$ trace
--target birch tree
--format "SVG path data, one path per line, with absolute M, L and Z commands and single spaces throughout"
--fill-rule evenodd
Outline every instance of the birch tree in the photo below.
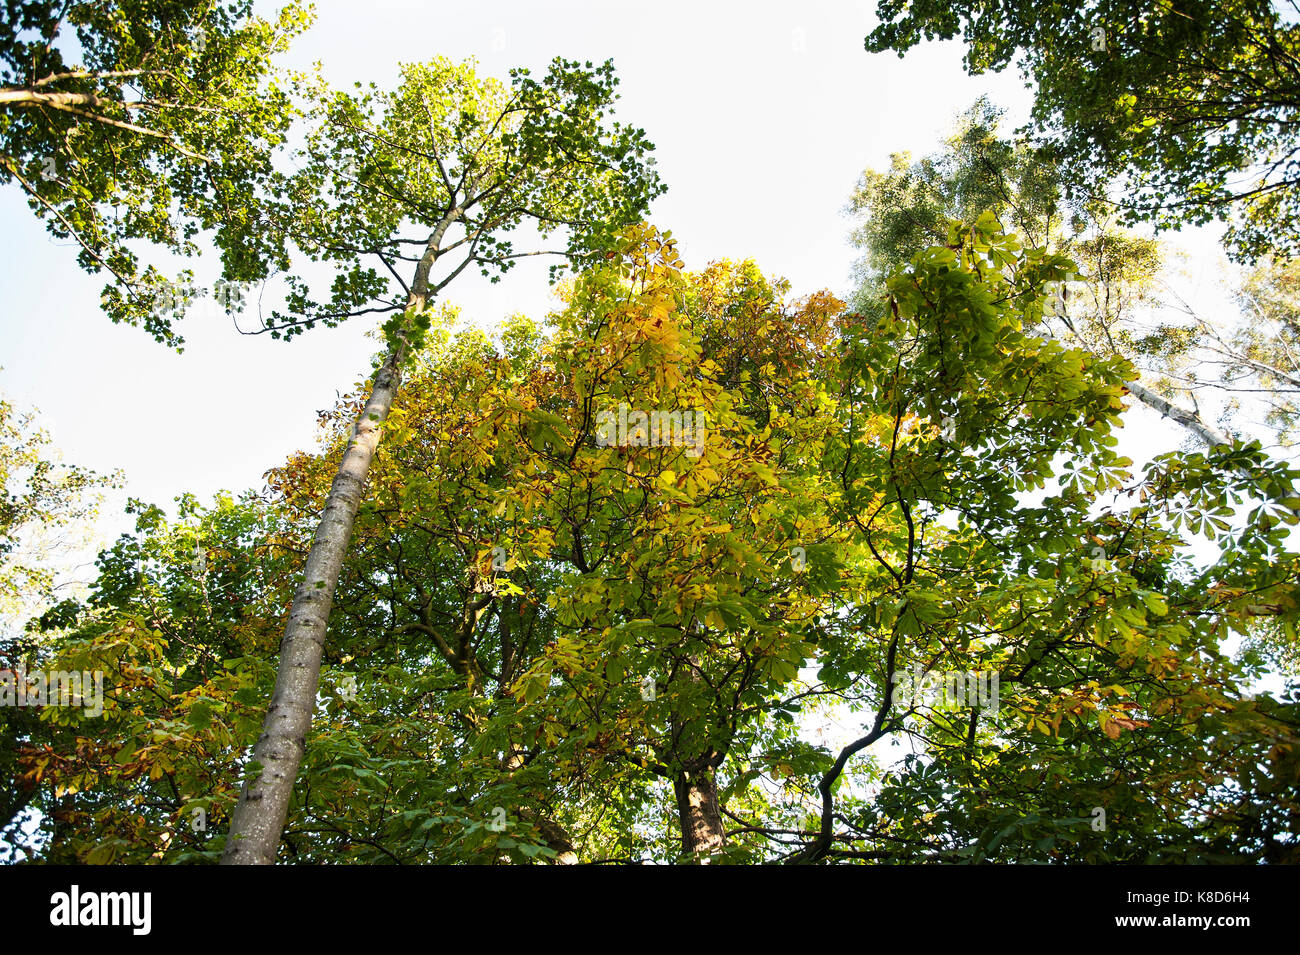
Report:
M 1099 203 L 1069 202 L 1062 193 L 1058 167 L 1024 144 L 999 135 L 1001 111 L 982 98 L 959 118 L 957 129 L 939 152 L 914 160 L 906 153 L 893 154 L 888 171 L 865 170 L 850 200 L 849 213 L 858 219 L 851 237 L 864 254 L 857 267 L 855 303 L 867 313 L 880 307 L 880 292 L 890 274 L 905 265 L 917 249 L 943 241 L 950 220 L 974 221 L 984 210 L 994 212 L 1029 246 L 1073 257 L 1080 270 L 1073 281 L 1052 285 L 1038 331 L 1099 355 L 1123 355 L 1151 380 L 1136 378 L 1125 385 L 1129 394 L 1163 418 L 1171 420 L 1209 447 L 1228 446 L 1233 438 L 1202 415 L 1187 382 L 1170 373 L 1171 363 L 1187 372 L 1189 343 L 1160 324 L 1140 318 L 1163 307 L 1170 296 L 1161 278 L 1165 255 L 1159 241 L 1121 229 Z
M 1300 324 L 1300 258 L 1281 261 L 1267 256 L 1241 276 L 1232 291 L 1237 308 L 1222 314 L 1177 295 L 1169 304 L 1171 313 L 1143 337 L 1139 344 L 1158 359 L 1153 368 L 1166 382 L 1165 388 L 1176 388 L 1189 395 L 1216 393 L 1226 399 L 1233 414 L 1243 416 L 1253 409 L 1261 416 L 1254 422 L 1276 436 L 1282 447 L 1293 447 L 1300 416 L 1300 356 L 1297 351 L 1297 329 Z
M 309 83 L 314 123 L 297 173 L 281 179 L 264 225 L 280 246 L 272 260 L 288 268 L 293 252 L 335 268 L 328 296 L 317 295 L 304 275 L 290 274 L 286 309 L 263 316 L 256 332 L 289 338 L 318 323 L 331 325 L 357 315 L 384 314 L 388 350 L 376 372 L 331 486 L 284 631 L 275 690 L 253 758 L 252 774 L 234 811 L 224 863 L 273 864 L 312 719 L 329 616 L 340 572 L 381 429 L 399 389 L 404 363 L 430 326 L 430 302 L 469 268 L 496 281 L 523 256 L 554 255 L 558 268 L 599 255 L 620 227 L 636 220 L 662 188 L 647 158 L 652 147 L 643 131 L 608 120 L 617 84 L 611 61 L 598 66 L 556 59 L 540 82 L 523 69 L 513 70 L 508 85 L 441 58 L 427 64 L 403 66 L 401 86 L 388 94 L 371 87 L 352 96 Z M 533 228 L 542 247 L 516 245 L 515 229 Z

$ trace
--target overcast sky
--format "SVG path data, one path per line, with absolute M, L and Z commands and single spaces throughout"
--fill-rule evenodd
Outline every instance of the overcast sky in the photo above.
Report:
M 1025 119 L 1030 98 L 1016 72 L 974 79 L 964 74 L 959 43 L 926 44 L 905 56 L 865 53 L 862 40 L 873 24 L 874 2 L 737 3 L 485 2 L 465 3 L 317 0 L 317 24 L 297 43 L 288 62 L 301 68 L 319 60 L 332 83 L 394 85 L 398 64 L 441 56 L 478 59 L 481 71 L 503 77 L 515 65 L 541 72 L 555 55 L 600 62 L 612 56 L 621 84 L 617 118 L 647 130 L 669 191 L 652 207 L 651 221 L 674 232 L 689 269 L 716 259 L 753 257 L 766 272 L 790 278 L 795 295 L 825 288 L 844 294 L 854 258 L 842 209 L 862 169 L 886 167 L 891 151 L 929 152 L 949 133 L 956 115 L 984 93 L 1008 110 L 1013 124 Z M 364 334 L 377 323 L 368 315 L 335 329 L 316 329 L 289 343 L 240 335 L 210 299 L 197 302 L 182 326 L 189 343 L 182 356 L 168 350 L 137 329 L 112 325 L 98 309 L 101 280 L 80 272 L 70 244 L 53 242 L 13 187 L 0 191 L 0 294 L 0 391 L 22 407 L 37 406 L 67 460 L 102 470 L 123 469 L 129 494 L 164 506 L 185 489 L 206 498 L 217 490 L 260 486 L 262 473 L 314 442 L 316 414 L 367 374 L 376 344 Z M 476 323 L 490 326 L 512 311 L 540 316 L 552 307 L 542 261 L 528 260 L 495 287 L 467 271 L 445 294 Z M 214 262 L 211 258 L 192 267 L 210 284 Z M 1182 437 L 1165 429 L 1163 444 L 1174 448 Z

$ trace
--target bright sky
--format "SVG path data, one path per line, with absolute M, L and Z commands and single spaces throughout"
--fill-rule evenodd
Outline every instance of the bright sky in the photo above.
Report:
M 516 64 L 541 72 L 554 55 L 597 62 L 612 57 L 621 80 L 618 119 L 646 128 L 669 190 L 651 209 L 654 224 L 674 231 L 689 269 L 719 258 L 754 257 L 763 269 L 790 278 L 796 295 L 824 288 L 846 293 L 853 258 L 842 208 L 864 167 L 885 168 L 891 151 L 929 152 L 940 144 L 957 114 L 985 92 L 1022 122 L 1030 100 L 1017 73 L 971 79 L 961 69 L 961 45 L 926 43 L 903 58 L 863 51 L 875 1 L 784 3 L 663 2 L 652 6 L 593 2 L 437 4 L 376 0 L 362 4 L 317 0 L 318 22 L 296 45 L 289 64 L 304 67 L 319 60 L 333 84 L 349 88 L 354 80 L 393 86 L 399 63 L 440 55 L 478 58 L 481 71 L 503 77 Z M 67 460 L 104 471 L 120 467 L 127 476 L 127 493 L 166 507 L 185 489 L 206 500 L 215 490 L 260 486 L 262 473 L 315 441 L 315 415 L 368 373 L 375 343 L 364 334 L 377 323 L 368 315 L 336 329 L 317 329 L 289 343 L 239 335 L 210 298 L 198 301 L 183 324 L 188 349 L 178 356 L 133 328 L 113 326 L 99 310 L 101 280 L 79 271 L 71 245 L 54 243 L 14 189 L 0 190 L 0 292 L 7 307 L 0 316 L 0 391 L 21 407 L 37 406 Z M 496 287 L 467 271 L 445 293 L 470 321 L 489 326 L 515 310 L 539 316 L 551 308 L 543 260 L 526 260 Z M 201 286 L 212 284 L 215 256 L 193 264 Z

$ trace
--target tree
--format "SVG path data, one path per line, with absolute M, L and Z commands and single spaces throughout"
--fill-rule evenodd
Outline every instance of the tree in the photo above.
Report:
M 1050 308 L 1044 312 L 1038 329 L 1066 343 L 1103 355 L 1123 355 L 1154 380 L 1149 385 L 1136 378 L 1125 386 L 1136 399 L 1210 446 L 1227 445 L 1233 439 L 1202 417 L 1198 406 L 1186 407 L 1193 366 L 1203 367 L 1222 356 L 1197 354 L 1197 336 L 1167 323 L 1142 323 L 1141 314 L 1162 307 L 1157 288 L 1165 257 L 1158 242 L 1117 227 L 1097 202 L 1071 203 L 1061 192 L 1057 166 L 1026 144 L 999 136 L 1001 111 L 982 99 L 959 117 L 957 130 L 939 152 L 913 162 L 908 154 L 892 154 L 888 173 L 865 170 L 851 198 L 848 211 L 859 219 L 851 238 L 865 253 L 858 265 L 855 305 L 868 314 L 877 314 L 885 302 L 880 293 L 891 275 L 906 264 L 915 248 L 942 241 L 951 221 L 972 221 L 986 210 L 1001 218 L 1026 245 L 1071 256 L 1081 269 L 1069 282 L 1055 286 Z
M 75 525 L 86 526 L 95 519 L 100 501 L 97 491 L 117 485 L 121 475 L 104 476 L 79 466 L 62 463 L 48 433 L 39 424 L 34 413 L 19 414 L 12 404 L 0 397 L 0 620 L 10 623 L 27 607 L 50 601 L 55 597 L 55 575 L 46 548 L 57 545 L 51 534 Z M 45 538 L 44 547 L 31 537 L 38 534 Z
M 102 301 L 112 321 L 140 325 L 157 340 L 179 348 L 184 341 L 172 324 L 184 311 L 191 271 L 170 284 L 152 265 L 143 268 L 131 244 L 139 240 L 188 256 L 200 250 L 194 239 L 203 230 L 213 230 L 229 282 L 248 281 L 257 274 L 256 199 L 293 116 L 287 95 L 275 82 L 271 58 L 309 23 L 309 13 L 291 2 L 271 21 L 252 16 L 252 0 L 147 0 L 64 2 L 9 0 L 0 34 L 0 170 L 26 194 L 29 204 L 56 238 L 73 240 L 79 247 L 77 262 L 90 273 L 105 271 L 112 277 Z
M 1297 356 L 1300 334 L 1300 258 L 1283 262 L 1267 259 L 1251 271 L 1241 289 L 1240 298 L 1249 321 L 1237 331 L 1230 343 L 1218 341 L 1223 347 L 1220 356 L 1225 362 L 1223 378 L 1232 387 L 1240 382 L 1258 383 L 1271 394 L 1269 421 L 1284 434 L 1292 434 L 1300 417 L 1296 396 L 1300 393 L 1300 360 Z
M 120 475 L 100 475 L 88 469 L 61 462 L 48 434 L 39 424 L 35 413 L 19 413 L 9 401 L 0 398 L 0 665 L 9 673 L 24 654 L 41 649 L 21 627 L 33 610 L 55 603 L 68 581 L 59 580 L 59 558 L 87 543 L 88 531 L 97 514 L 102 490 L 119 485 Z M 33 712 L 5 705 L 0 710 L 0 742 L 31 734 L 37 725 Z M 9 829 L 28 806 L 30 792 L 21 787 L 9 785 L 0 804 L 0 834 Z M 0 773 L 12 779 L 17 776 L 18 754 L 14 746 L 0 746 Z
M 1227 242 L 1235 257 L 1250 262 L 1269 252 L 1286 259 L 1300 250 L 1300 143 L 1295 134 L 1295 113 L 1300 104 L 1300 24 L 1287 20 L 1286 4 L 1260 0 L 1170 0 L 1154 5 L 1133 0 L 1107 0 L 1063 5 L 1043 2 L 992 3 L 981 0 L 880 1 L 877 6 L 878 25 L 866 39 L 867 51 L 896 50 L 900 56 L 924 39 L 963 37 L 968 46 L 965 63 L 971 75 L 1004 68 L 1014 60 L 1036 87 L 1031 125 L 1073 191 L 1101 198 L 1114 179 L 1116 202 L 1129 223 L 1144 218 L 1162 228 L 1217 219 L 1230 220 Z
M 899 514 L 905 525 L 887 549 L 876 544 L 871 553 L 889 578 L 865 614 L 879 641 L 869 657 L 880 680 L 869 730 L 843 750 L 819 785 L 823 809 L 817 838 L 795 858 L 805 862 L 834 855 L 839 840 L 889 846 L 901 836 L 904 848 L 887 850 L 886 857 L 963 858 L 978 848 L 966 825 L 940 832 L 961 810 L 931 784 L 945 782 L 942 752 L 971 767 L 969 782 L 955 784 L 985 806 L 1019 778 L 1006 755 L 1031 750 L 1041 765 L 1055 764 L 1073 800 L 1115 776 L 1127 738 L 1180 732 L 1190 712 L 1203 705 L 1189 686 L 1221 686 L 1233 676 L 1206 673 L 1186 684 L 1190 645 L 1215 640 L 1184 584 L 1174 533 L 1188 504 L 1198 511 L 1192 527 L 1203 527 L 1207 515 L 1228 516 L 1227 494 L 1250 488 L 1253 479 L 1288 495 L 1289 470 L 1268 463 L 1257 447 L 1158 459 L 1136 481 L 1110 449 L 1131 367 L 1119 356 L 1100 356 L 1025 334 L 1041 317 L 1045 302 L 1029 291 L 1077 268 L 1066 259 L 1029 249 L 999 232 L 986 212 L 967 235 L 953 225 L 946 248 L 929 249 L 889 281 L 885 319 L 855 336 L 864 363 L 853 365 L 864 408 L 895 407 L 895 424 L 876 447 L 846 446 L 845 501 L 853 526 L 870 528 L 878 515 Z M 946 693 L 928 711 L 911 712 L 888 692 L 895 674 L 910 667 L 964 673 L 997 670 L 1006 701 L 990 712 L 970 705 L 970 695 Z M 924 740 L 924 756 L 885 781 L 876 804 L 849 796 L 837 813 L 835 787 L 853 755 L 895 732 Z M 1275 578 L 1263 553 L 1283 541 L 1247 545 L 1259 555 L 1245 571 L 1234 539 L 1224 559 L 1192 576 L 1197 587 L 1226 573 L 1236 586 L 1265 585 Z M 1039 858 L 1122 857 L 1123 848 L 1095 843 L 1076 828 L 1074 837 L 1038 844 Z M 937 829 L 913 842 L 905 824 L 895 829 L 900 803 L 884 794 L 898 785 L 910 818 L 934 819 Z M 1163 792 L 1133 822 L 1158 829 L 1158 841 L 1181 839 L 1158 819 Z M 1079 826 L 1079 813 L 1058 810 L 1049 820 L 1059 836 Z M 1019 493 L 1047 482 L 1042 508 L 1013 503 Z M 1105 505 L 1096 495 L 1146 498 L 1146 507 Z M 851 657 L 830 669 L 839 680 L 864 668 Z M 1170 769 L 1170 787 L 1191 781 L 1191 763 Z M 1078 745 L 1086 745 L 1091 767 L 1064 765 Z M 1147 683 L 1149 661 L 1164 658 L 1164 676 Z M 1109 742 L 1091 740 L 1093 719 Z M 930 427 L 907 426 L 913 413 Z M 1099 401 L 1085 412 L 1074 401 Z
M 1276 433 L 1283 447 L 1293 446 L 1300 411 L 1296 400 L 1300 390 L 1300 367 L 1296 352 L 1297 324 L 1300 320 L 1300 258 L 1282 262 L 1267 256 L 1247 271 L 1234 293 L 1240 310 L 1226 322 L 1222 316 L 1208 316 L 1194 304 L 1181 299 L 1175 304 L 1176 314 L 1139 338 L 1136 344 L 1156 359 L 1153 369 L 1173 387 L 1192 395 L 1209 389 L 1227 395 L 1238 408 L 1245 399 L 1264 406 L 1263 424 Z
M 476 77 L 471 66 L 440 60 L 404 67 L 402 85 L 392 94 L 364 93 L 356 97 L 314 88 L 316 127 L 309 136 L 302 171 L 279 182 L 277 204 L 268 213 L 284 264 L 293 248 L 339 270 L 327 303 L 314 301 L 304 280 L 292 277 L 288 306 L 295 317 L 273 314 L 263 331 L 290 336 L 320 320 L 328 324 L 369 312 L 394 313 L 385 327 L 390 347 L 364 403 L 328 495 L 285 629 L 276 687 L 253 759 L 257 770 L 235 810 L 225 856 L 228 862 L 273 863 L 313 713 L 330 609 L 372 459 L 410 349 L 429 327 L 429 302 L 470 265 L 497 279 L 522 255 L 554 254 L 576 260 L 605 248 L 615 229 L 636 218 L 662 187 L 644 161 L 650 146 L 641 130 L 605 122 L 616 84 L 611 62 L 595 68 L 557 59 L 540 83 L 522 69 L 511 72 L 512 87 Z M 569 235 L 564 248 L 516 251 L 510 232 L 528 222 L 544 237 L 563 229 Z M 411 282 L 404 281 L 393 263 L 415 263 Z M 434 266 L 447 255 L 455 263 L 439 278 Z M 388 274 L 361 263 L 374 258 Z
M 1284 861 L 1293 853 L 1296 701 L 1243 694 L 1261 664 L 1217 652 L 1223 636 L 1263 618 L 1294 629 L 1300 565 L 1289 541 L 1298 472 L 1244 445 L 1160 456 L 1138 475 L 1113 450 L 1128 365 L 1028 334 L 1047 304 L 1042 286 L 1074 268 L 1060 256 L 1023 248 L 988 217 L 920 255 L 889 284 L 883 320 L 862 320 L 824 293 L 793 304 L 750 263 L 716 263 L 697 275 L 684 273 L 669 236 L 636 228 L 577 280 L 550 327 L 514 320 L 496 342 L 432 327 L 412 362 L 372 470 L 331 619 L 323 682 L 332 690 L 313 729 L 284 837 L 286 862 L 491 862 Z M 188 824 L 195 808 L 224 819 L 275 656 L 278 619 L 365 389 L 327 415 L 321 453 L 297 455 L 268 475 L 272 501 L 222 505 L 171 526 L 143 508 L 141 530 L 104 556 L 102 584 L 63 642 L 66 665 L 100 663 L 114 675 L 104 728 L 89 733 L 75 712 L 42 713 L 42 719 L 84 728 L 23 751 L 23 785 L 36 786 L 54 832 L 44 858 L 123 861 L 216 859 L 219 843 Z M 861 727 L 845 740 L 819 740 L 812 731 L 823 715 Z M 1198 565 L 1182 555 L 1195 535 L 1217 542 L 1219 555 Z M 196 537 L 210 556 L 206 593 L 187 562 Z M 915 748 L 913 758 L 892 758 L 890 739 Z M 912 673 L 945 677 L 941 693 Z

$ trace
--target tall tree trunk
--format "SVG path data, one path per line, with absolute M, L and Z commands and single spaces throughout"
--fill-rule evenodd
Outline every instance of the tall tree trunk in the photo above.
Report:
M 1140 401 L 1149 407 L 1172 419 L 1195 435 L 1210 448 L 1232 445 L 1232 441 L 1228 436 L 1206 423 L 1197 412 L 1187 410 L 1175 405 L 1134 381 L 1127 383 L 1125 387 Z M 1236 468 L 1236 472 L 1250 483 L 1257 478 L 1245 468 Z
M 677 800 L 682 837 L 682 852 L 697 855 L 707 855 L 722 848 L 726 841 L 714 769 L 709 766 L 694 772 L 679 771 L 674 777 L 674 788 Z
M 263 767 L 259 778 L 245 787 L 236 806 L 222 862 L 226 864 L 273 864 L 314 710 L 329 615 L 368 472 L 386 418 L 400 382 L 401 348 L 394 350 L 381 367 L 335 477 L 309 553 L 303 579 L 297 589 L 283 637 L 275 690 L 252 758 Z
M 252 759 L 262 767 L 258 779 L 247 781 L 235 806 L 222 864 L 274 864 L 295 780 L 302 759 L 315 705 L 328 618 L 368 473 L 382 428 L 400 384 L 400 373 L 406 350 L 403 340 L 389 354 L 375 376 L 372 391 L 358 419 L 325 504 L 285 628 L 274 691 Z M 430 297 L 429 276 L 447 229 L 462 213 L 460 205 L 448 211 L 430 237 L 416 269 L 407 308 L 422 312 Z

